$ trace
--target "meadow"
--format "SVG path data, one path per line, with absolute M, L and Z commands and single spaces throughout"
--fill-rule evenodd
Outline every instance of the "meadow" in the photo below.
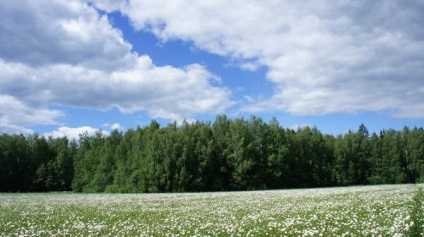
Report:
M 422 236 L 423 222 L 422 206 L 424 201 L 422 191 L 423 185 L 382 185 L 335 188 L 303 189 L 239 192 L 187 193 L 163 194 L 86 194 L 64 193 L 42 193 L 0 194 L 0 236 Z

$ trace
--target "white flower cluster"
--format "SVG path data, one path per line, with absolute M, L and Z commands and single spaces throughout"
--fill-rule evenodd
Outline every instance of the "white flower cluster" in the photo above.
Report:
M 0 194 L 0 236 L 406 236 L 413 223 L 411 219 L 409 206 L 417 186 L 413 185 L 384 185 L 338 188 L 237 192 L 163 194 L 85 194 L 63 193 L 37 194 Z

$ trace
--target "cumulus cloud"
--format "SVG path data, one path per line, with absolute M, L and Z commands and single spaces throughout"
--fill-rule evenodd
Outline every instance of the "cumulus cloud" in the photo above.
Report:
M 311 2 L 243 0 L 227 1 L 222 0 L 210 1 L 170 1 L 129 0 L 114 6 L 109 4 L 105 10 L 109 11 L 118 10 L 128 17 L 135 29 L 152 32 L 163 41 L 178 39 L 192 42 L 195 46 L 206 51 L 231 58 L 239 62 L 241 68 L 253 70 L 259 66 L 265 66 L 267 70 L 267 79 L 275 84 L 274 95 L 244 107 L 245 111 L 285 111 L 298 115 L 318 115 L 332 113 L 354 113 L 366 111 L 378 111 L 388 113 L 395 117 L 412 118 L 424 118 L 424 77 L 424 29 L 421 24 L 424 20 L 424 2 L 419 0 L 403 1 L 392 1 L 376 0 L 371 3 L 365 0 L 347 1 L 317 1 Z
M 34 132 L 26 127 L 28 126 L 39 125 L 46 125 L 51 124 L 58 125 L 58 122 L 55 120 L 65 115 L 61 111 L 55 110 L 51 110 L 43 108 L 32 107 L 15 98 L 11 96 L 5 95 L 0 95 L 0 133 L 16 133 L 29 134 Z
M 110 127 L 112 130 L 121 130 L 121 125 L 117 123 L 112 124 Z
M 108 131 L 104 131 L 88 126 L 84 126 L 75 128 L 65 127 L 59 127 L 57 130 L 50 132 L 44 134 L 45 137 L 50 137 L 55 138 L 66 137 L 70 140 L 74 140 L 77 141 L 80 139 L 80 135 L 86 134 L 86 135 L 90 136 L 94 136 L 97 132 L 101 131 L 101 133 L 105 136 L 109 135 Z
M 123 40 L 121 32 L 111 26 L 106 16 L 99 16 L 95 9 L 77 1 L 66 1 L 38 0 L 36 1 L 4 1 L 0 3 L 1 8 L 0 41 L 0 55 L 2 59 L 8 62 L 22 63 L 31 67 L 48 66 L 52 64 L 65 64 L 103 70 L 115 70 L 124 67 L 132 67 L 136 59 L 136 55 L 129 53 L 132 46 Z
M 118 123 L 111 124 L 109 123 L 105 123 L 101 126 L 109 128 L 113 130 L 118 130 L 119 132 L 122 128 L 122 126 Z
M 148 55 L 139 55 L 131 51 L 132 45 L 124 40 L 121 31 L 112 27 L 107 16 L 99 14 L 93 6 L 80 1 L 30 0 L 26 1 L 0 1 L 0 94 L 0 110 L 8 114 L 1 117 L 2 123 L 1 132 L 9 132 L 11 128 L 17 128 L 21 130 L 30 125 L 47 124 L 57 124 L 57 118 L 63 116 L 62 112 L 49 109 L 49 105 L 55 105 L 108 110 L 115 107 L 126 113 L 145 110 L 153 117 L 159 117 L 167 119 L 180 119 L 193 116 L 198 113 L 213 113 L 222 111 L 233 104 L 230 91 L 213 83 L 217 78 L 204 67 L 196 64 L 180 68 L 169 66 L 157 67 Z M 104 2 L 103 6 L 115 7 L 111 2 Z

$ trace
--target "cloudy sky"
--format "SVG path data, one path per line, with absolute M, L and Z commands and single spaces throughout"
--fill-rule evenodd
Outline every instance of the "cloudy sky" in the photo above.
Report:
M 55 136 L 75 136 L 82 131 L 125 129 L 148 125 L 153 118 L 164 124 L 173 121 L 191 120 L 213 121 L 216 114 L 226 114 L 232 118 L 255 115 L 267 121 L 275 116 L 283 127 L 313 125 L 325 133 L 336 134 L 357 129 L 362 122 L 372 131 L 390 128 L 401 129 L 404 125 L 424 127 L 424 0 L 383 1 L 351 0 L 295 1 L 229 0 L 199 1 L 129 0 L 125 1 L 109 0 L 80 1 L 76 0 L 1 0 L 0 5 L 0 133 L 34 133 Z

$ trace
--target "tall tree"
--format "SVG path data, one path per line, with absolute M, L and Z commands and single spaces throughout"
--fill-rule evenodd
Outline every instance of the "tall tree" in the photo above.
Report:
M 354 159 L 355 172 L 354 183 L 357 184 L 367 184 L 367 179 L 369 168 L 368 160 L 370 156 L 369 131 L 364 124 L 361 124 L 358 130 L 355 135 L 355 143 L 353 149 L 355 149 L 354 154 L 355 152 Z
M 407 138 L 404 150 L 405 158 L 408 166 L 408 170 L 410 177 L 408 181 L 411 182 L 419 182 L 424 183 L 424 129 L 415 127 L 413 130 L 406 132 L 404 128 L 404 136 Z
M 370 153 L 368 159 L 368 163 L 370 168 L 369 173 L 367 178 L 367 182 L 371 184 L 381 184 L 385 183 L 383 174 L 384 170 L 384 164 L 382 158 L 382 139 L 375 133 L 373 133 L 370 138 Z
M 214 157 L 216 157 L 216 161 L 219 168 L 219 172 L 216 176 L 218 181 L 218 186 L 221 191 L 229 190 L 232 182 L 231 174 L 233 173 L 233 169 L 228 162 L 227 156 L 230 151 L 228 139 L 229 135 L 229 129 L 231 121 L 227 117 L 226 115 L 217 115 L 215 121 L 212 125 L 212 133 L 214 144 Z
M 385 130 L 370 135 L 365 125 L 361 124 L 356 132 L 350 132 L 336 137 L 322 133 L 315 127 L 306 127 L 295 130 L 281 127 L 275 117 L 268 123 L 257 117 L 230 119 L 225 115 L 218 115 L 214 122 L 191 122 L 183 121 L 179 126 L 175 121 L 162 128 L 154 119 L 148 126 L 128 130 L 124 133 L 115 130 L 110 135 L 106 135 L 99 130 L 95 135 L 81 134 L 80 140 L 71 142 L 66 138 L 47 138 L 34 134 L 29 136 L 0 134 L 0 191 L 6 192 L 49 191 L 72 190 L 78 192 L 164 192 L 242 190 L 277 188 L 292 188 L 324 186 L 419 182 L 424 182 L 424 128 L 404 128 L 400 131 L 392 129 Z
M 31 191 L 32 187 L 33 179 L 29 174 L 33 174 L 32 165 L 30 161 L 31 154 L 31 150 L 27 139 L 22 135 L 14 135 L 2 134 L 0 142 L 0 160 L 1 164 L 0 169 L 0 190 L 4 192 L 13 191 L 11 192 L 21 191 L 19 192 Z
M 287 144 L 287 140 L 285 130 L 281 128 L 276 118 L 272 118 L 272 119 L 269 123 L 269 128 L 264 136 L 266 141 L 267 160 L 266 163 L 267 167 L 266 168 L 266 179 L 265 183 L 267 188 L 281 188 L 287 186 L 287 184 L 284 179 L 284 175 L 288 172 L 288 166 L 287 162 L 289 150 Z
M 122 133 L 115 129 L 110 135 L 104 138 L 100 148 L 99 149 L 99 163 L 96 168 L 92 183 L 96 188 L 99 192 L 104 192 L 107 186 L 113 184 L 113 178 L 116 167 L 117 160 L 116 155 L 117 148 L 120 144 L 122 139 Z

